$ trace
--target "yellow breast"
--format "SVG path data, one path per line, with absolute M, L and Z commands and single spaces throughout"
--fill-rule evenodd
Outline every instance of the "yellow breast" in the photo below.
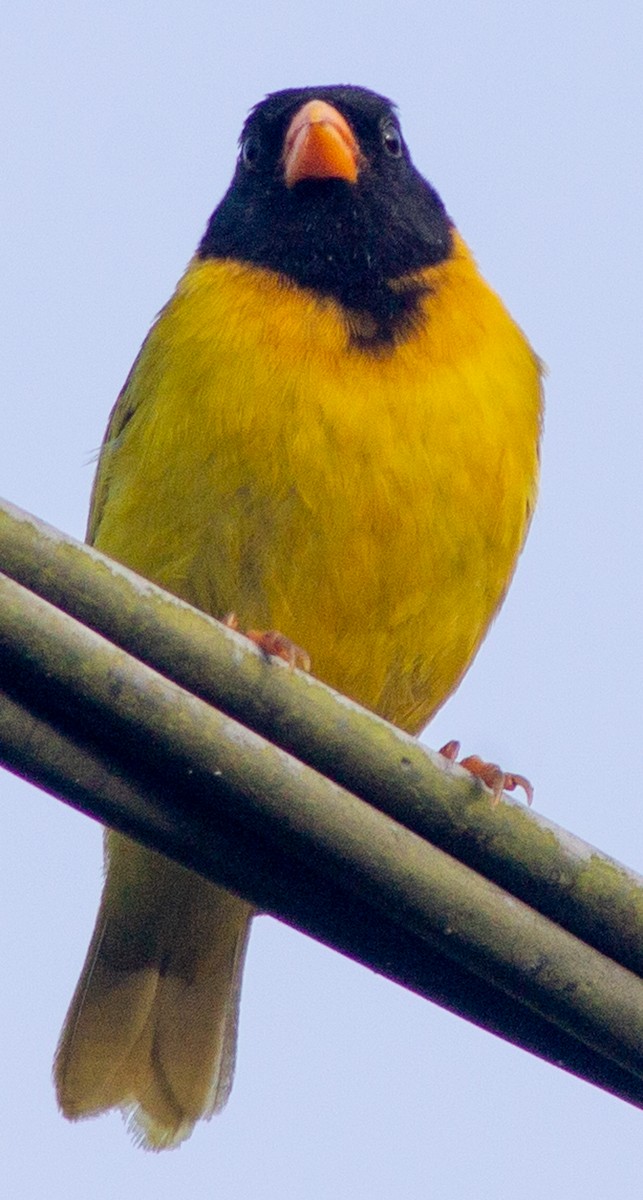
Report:
M 526 532 L 536 490 L 541 401 L 538 361 L 497 297 L 482 280 L 465 245 L 456 237 L 454 257 L 425 273 L 424 319 L 407 339 L 388 352 L 372 353 L 351 345 L 345 321 L 334 302 L 317 298 L 265 271 L 226 261 L 195 259 L 147 338 L 117 408 L 99 468 L 92 522 L 93 540 L 101 549 L 215 616 L 234 610 L 244 627 L 278 629 L 310 652 L 314 674 L 409 730 L 418 730 L 449 694 L 469 664 L 507 588 Z

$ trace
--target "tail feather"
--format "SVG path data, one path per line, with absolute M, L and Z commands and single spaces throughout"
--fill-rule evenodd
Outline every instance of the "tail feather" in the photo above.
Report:
M 59 1104 L 65 1115 L 73 1119 L 93 1115 L 117 1107 L 124 1111 L 138 1141 L 152 1148 L 176 1145 L 190 1134 L 196 1121 L 223 1107 L 229 1095 L 234 1067 L 241 977 L 252 911 L 246 902 L 121 836 L 107 834 L 107 875 L 94 935 L 62 1032 L 54 1067 Z

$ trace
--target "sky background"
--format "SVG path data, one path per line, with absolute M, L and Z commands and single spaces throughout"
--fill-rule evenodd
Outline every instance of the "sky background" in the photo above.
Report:
M 414 161 L 437 189 L 490 279 L 549 368 L 541 501 L 528 544 L 504 610 L 467 678 L 425 735 L 433 747 L 457 735 L 465 746 L 532 778 L 537 810 L 638 870 L 643 870 L 641 714 L 643 227 L 643 24 L 639 0 L 543 0 L 539 3 L 330 0 L 313 8 L 286 0 L 77 3 L 24 1 L 7 7 L 1 32 L 0 95 L 4 146 L 1 176 L 0 493 L 74 536 L 83 536 L 95 454 L 111 407 L 150 322 L 173 288 L 233 170 L 237 137 L 247 109 L 267 92 L 286 86 L 344 82 L 368 85 L 397 100 Z M 50 1061 L 94 921 L 102 879 L 99 826 L 6 774 L 0 778 L 0 1055 L 3 1075 L 0 1143 L 3 1185 L 13 1200 L 112 1200 L 113 1196 L 160 1200 L 186 1195 L 274 1200 L 385 1200 L 619 1197 L 640 1200 L 643 1176 L 643 1113 L 522 1053 L 267 918 L 256 921 L 244 982 L 237 1078 L 229 1108 L 177 1151 L 154 1156 L 133 1148 L 118 1115 L 71 1126 L 57 1114 L 50 1078 Z

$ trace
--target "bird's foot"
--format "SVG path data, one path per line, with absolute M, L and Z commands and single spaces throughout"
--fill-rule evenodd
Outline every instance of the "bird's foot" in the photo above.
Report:
M 311 662 L 310 657 L 306 651 L 285 635 L 276 630 L 262 631 L 252 630 L 244 631 L 240 629 L 238 619 L 235 613 L 229 613 L 223 622 L 227 627 L 241 633 L 255 644 L 268 656 L 282 658 L 292 670 L 296 667 L 306 672 L 310 672 Z
M 513 791 L 516 787 L 520 787 L 524 790 L 528 804 L 531 805 L 533 798 L 533 787 L 527 778 L 518 774 L 504 772 L 497 764 L 484 761 L 478 755 L 470 755 L 460 760 L 459 764 L 484 783 L 493 793 L 493 805 L 498 803 L 503 791 Z M 450 762 L 457 762 L 460 749 L 460 742 L 453 740 L 444 745 L 438 752 Z

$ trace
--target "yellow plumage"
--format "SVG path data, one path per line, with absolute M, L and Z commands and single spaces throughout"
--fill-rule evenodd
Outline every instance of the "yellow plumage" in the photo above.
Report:
M 308 651 L 317 676 L 409 731 L 418 731 L 458 684 L 502 600 L 524 539 L 535 499 L 541 400 L 538 360 L 499 300 L 481 278 L 468 250 L 456 233 L 448 258 L 413 275 L 427 287 L 413 328 L 390 345 L 369 349 L 356 343 L 340 305 L 267 269 L 226 259 L 195 257 L 144 344 L 113 414 L 100 461 L 89 534 L 98 548 L 216 617 L 234 610 L 243 628 L 277 629 Z M 232 1072 L 240 972 L 251 912 L 249 906 L 114 834 L 108 836 L 109 871 L 94 941 L 61 1039 L 56 1070 L 61 1107 L 71 1117 L 119 1106 L 130 1112 L 141 1139 L 156 1147 L 182 1141 L 196 1120 L 225 1102 Z
M 96 546 L 197 606 L 220 617 L 234 609 L 245 628 L 278 629 L 311 653 L 314 674 L 410 731 L 419 730 L 450 693 L 466 669 L 510 581 L 535 499 L 540 393 L 538 362 L 496 295 L 485 284 L 459 238 L 453 258 L 424 272 L 426 317 L 416 334 L 389 353 L 370 354 L 347 346 L 346 326 L 336 305 L 282 282 L 273 273 L 223 261 L 194 261 L 148 337 L 116 411 L 101 462 L 91 528 Z M 121 407 L 130 415 L 122 429 Z

